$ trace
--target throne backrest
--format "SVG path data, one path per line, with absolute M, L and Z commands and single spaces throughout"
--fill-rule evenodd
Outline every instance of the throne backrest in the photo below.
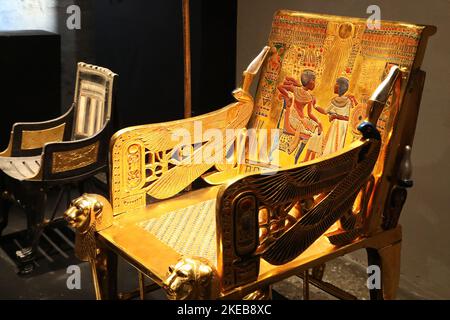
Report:
M 115 75 L 113 72 L 105 68 L 100 67 L 80 62 L 78 63 L 76 83 L 75 93 L 74 97 L 75 111 L 74 123 L 73 127 L 72 140 L 77 140 L 93 136 L 100 131 L 111 117 L 112 105 L 113 79 Z
M 434 27 L 423 26 L 397 22 L 381 21 L 379 26 L 370 24 L 364 19 L 296 12 L 282 10 L 275 13 L 269 40 L 271 51 L 262 70 L 255 99 L 255 110 L 249 127 L 259 129 L 279 129 L 279 144 L 270 146 L 265 153 L 258 152 L 258 158 L 248 159 L 249 161 L 266 162 L 284 167 L 336 152 L 360 137 L 357 127 L 367 116 L 367 102 L 375 89 L 380 84 L 392 65 L 397 65 L 401 68 L 403 76 L 402 83 L 395 88 L 394 93 L 380 117 L 377 126 L 382 135 L 383 147 L 381 154 L 384 155 L 391 136 L 391 132 L 398 120 L 397 114 L 401 107 L 411 74 L 420 67 L 427 36 L 434 32 Z M 320 113 L 313 105 L 320 107 L 326 113 L 347 117 L 348 121 L 330 121 L 329 115 Z M 319 136 L 317 123 L 308 114 L 308 106 L 323 128 L 323 132 Z M 289 85 L 290 80 L 292 91 L 286 90 L 284 98 L 279 88 L 284 84 Z M 309 83 L 312 79 L 316 82 L 313 89 Z M 302 133 L 301 138 L 294 136 L 297 131 Z
M 250 145 L 247 163 L 261 169 L 261 163 L 283 167 L 273 177 L 268 174 L 251 174 L 222 187 L 217 198 L 217 258 L 222 287 L 229 290 L 257 279 L 259 272 L 258 253 L 269 263 L 278 265 L 287 263 L 303 252 L 337 220 L 323 211 L 339 215 L 353 211 L 356 226 L 349 228 L 360 236 L 374 234 L 379 228 L 388 229 L 396 225 L 385 226 L 384 215 L 392 189 L 406 178 L 399 176 L 401 157 L 409 154 L 404 147 L 411 147 L 417 118 L 425 73 L 419 69 L 424 55 L 427 38 L 435 32 L 435 27 L 382 21 L 379 26 L 370 26 L 362 19 L 284 11 L 275 13 L 268 45 L 272 49 L 262 70 L 255 99 L 255 110 L 248 129 L 278 129 L 278 136 L 271 133 L 268 140 L 275 144 L 267 146 L 259 140 L 257 150 Z M 362 140 L 357 128 L 366 117 L 377 124 L 382 141 L 375 152 L 363 159 L 357 151 Z M 392 87 L 392 93 L 379 117 L 372 101 L 384 100 L 377 89 L 391 69 L 392 65 L 398 65 L 401 75 Z M 360 164 L 370 159 L 371 165 L 355 174 L 346 176 L 344 167 L 348 161 Z M 333 179 L 342 174 L 326 191 L 315 189 L 315 177 Z M 318 134 L 316 120 L 323 125 L 323 134 Z M 333 209 L 321 209 L 333 198 Z M 346 202 L 346 206 L 338 205 L 339 201 Z M 302 184 L 295 184 L 296 179 L 302 180 Z M 285 172 L 296 172 L 291 177 Z M 302 162 L 309 162 L 299 166 L 293 166 Z M 277 225 L 286 230 L 281 233 Z M 322 171 L 318 166 L 329 167 Z M 297 222 L 291 218 L 297 214 Z M 264 196 L 271 200 L 265 203 Z M 323 223 L 322 230 L 316 229 Z M 322 181 L 316 185 L 324 186 Z

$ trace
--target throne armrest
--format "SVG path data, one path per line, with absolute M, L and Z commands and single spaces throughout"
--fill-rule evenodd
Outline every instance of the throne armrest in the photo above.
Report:
M 219 110 L 192 118 L 162 123 L 152 124 L 127 128 L 118 132 L 113 136 L 111 144 L 112 188 L 114 211 L 118 213 L 137 208 L 143 205 L 147 196 L 157 199 L 165 199 L 175 195 L 187 187 L 195 180 L 217 163 L 223 161 L 224 156 L 235 140 L 235 132 L 245 128 L 253 112 L 253 98 L 249 91 L 251 81 L 266 57 L 269 48 L 265 47 L 245 72 L 242 86 L 232 93 L 237 101 Z M 133 198 L 132 202 L 125 200 Z
M 74 106 L 73 104 L 65 114 L 57 118 L 51 120 L 39 122 L 20 122 L 14 124 L 11 132 L 9 144 L 6 150 L 0 153 L 0 157 L 19 157 L 36 156 L 41 154 L 43 146 L 47 143 L 57 141 L 64 141 L 69 139 L 71 135 L 74 111 Z
M 43 148 L 42 159 L 42 164 L 41 168 L 43 180 L 55 180 L 75 178 L 76 179 L 93 174 L 102 169 L 106 166 L 109 147 L 109 141 L 111 126 L 110 121 L 107 121 L 101 131 L 91 137 L 74 141 L 54 142 L 45 144 Z
M 351 208 L 361 187 L 366 183 L 371 174 L 379 153 L 381 143 L 379 134 L 374 125 L 365 121 L 359 128 L 363 135 L 362 139 L 353 143 L 339 152 L 299 165 L 274 171 L 237 177 L 234 181 L 222 186 L 217 197 L 216 215 L 218 247 L 217 268 L 222 288 L 228 290 L 256 280 L 259 272 L 260 256 L 273 265 L 284 264 L 296 258 L 331 227 L 339 218 Z M 312 199 L 313 205 L 306 208 L 303 202 Z M 319 200 L 314 201 L 314 197 L 320 195 Z

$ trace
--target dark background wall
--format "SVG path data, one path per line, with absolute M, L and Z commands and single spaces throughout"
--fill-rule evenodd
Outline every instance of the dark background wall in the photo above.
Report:
M 2 151 L 7 147 L 10 137 L 11 128 L 15 122 L 45 121 L 60 116 L 60 102 L 61 98 L 60 89 L 60 36 L 54 33 L 42 31 L 0 31 L 0 68 L 2 76 L 0 80 L 0 147 Z M 33 46 L 33 50 L 28 49 Z
M 184 96 L 183 69 L 182 0 L 139 0 L 125 1 L 97 0 L 89 2 L 85 1 L 81 4 L 87 11 L 85 26 L 78 34 L 79 46 L 87 50 L 78 50 L 79 57 L 83 59 L 109 68 L 119 74 L 116 100 L 118 127 L 122 128 L 127 126 L 179 119 L 183 117 Z M 214 4 L 205 0 L 191 0 L 192 91 L 193 116 L 217 109 L 232 101 L 231 92 L 234 88 L 235 71 L 236 29 L 237 1 L 228 1 Z

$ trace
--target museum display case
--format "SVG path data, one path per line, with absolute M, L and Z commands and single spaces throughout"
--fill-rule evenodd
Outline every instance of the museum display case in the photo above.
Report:
M 359 249 L 367 249 L 369 264 L 380 267 L 382 286 L 370 291 L 372 299 L 394 299 L 398 288 L 402 234 L 398 219 L 407 195 L 407 188 L 412 186 L 410 156 L 425 76 L 425 72 L 420 69 L 428 39 L 435 31 L 435 27 L 382 20 L 380 28 L 371 28 L 365 19 L 305 13 L 281 10 L 275 13 L 268 44 L 244 72 L 242 86 L 233 92 L 236 102 L 209 114 L 182 120 L 124 128 L 112 136 L 110 148 L 110 199 L 94 194 L 86 194 L 74 200 L 64 217 L 76 230 L 76 251 L 79 258 L 90 262 L 97 299 L 117 299 L 117 258 L 122 258 L 139 271 L 141 297 L 146 289 L 143 278 L 148 277 L 172 299 L 270 299 L 272 284 L 294 275 L 301 275 L 306 283 L 310 282 L 339 297 L 346 293 L 322 280 L 323 263 Z M 250 86 L 262 66 L 255 98 L 251 95 Z M 209 185 L 196 188 L 200 179 Z

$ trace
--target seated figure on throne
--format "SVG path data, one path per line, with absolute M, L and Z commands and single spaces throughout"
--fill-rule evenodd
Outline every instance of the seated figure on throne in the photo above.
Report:
M 295 136 L 288 147 L 288 153 L 292 153 L 296 149 L 295 163 L 297 163 L 303 150 L 309 139 L 313 136 L 314 132 L 320 135 L 322 131 L 322 125 L 312 112 L 315 103 L 315 99 L 309 91 L 313 90 L 315 86 L 315 72 L 306 68 L 302 73 L 300 78 L 301 84 L 295 79 L 287 76 L 281 85 L 277 86 L 286 107 L 284 118 L 284 133 Z M 306 108 L 307 116 L 305 116 L 305 106 Z
M 344 147 L 348 125 L 351 108 L 355 105 L 358 105 L 356 99 L 352 96 L 343 96 L 348 91 L 349 85 L 349 80 L 344 77 L 339 77 L 336 81 L 334 88 L 334 93 L 338 95 L 332 99 L 328 108 L 324 109 L 314 104 L 314 108 L 321 113 L 327 115 L 331 124 L 324 138 L 324 147 L 321 155 L 325 155 L 333 153 Z

